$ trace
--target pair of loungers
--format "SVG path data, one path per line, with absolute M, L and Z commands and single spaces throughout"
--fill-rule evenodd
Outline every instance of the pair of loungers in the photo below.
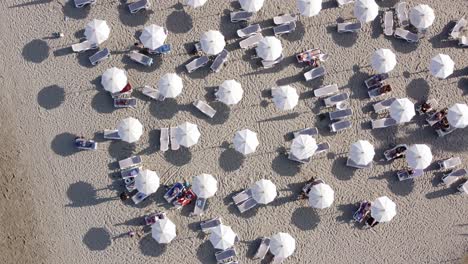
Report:
M 274 17 L 273 20 L 274 24 L 278 26 L 273 27 L 273 31 L 275 36 L 279 36 L 281 35 L 290 33 L 294 31 L 296 27 L 297 16 L 294 14 L 285 14 L 283 15 Z
M 169 150 L 169 146 L 170 144 L 171 150 L 177 150 L 180 148 L 180 144 L 177 141 L 175 137 L 176 128 L 174 127 L 170 127 L 172 128 L 161 128 L 160 131 L 161 131 L 160 136 L 160 150 L 164 152 L 168 150 Z
M 241 213 L 243 213 L 253 208 L 259 204 L 254 200 L 254 199 L 252 195 L 252 190 L 249 188 L 233 196 L 233 199 L 234 203 L 237 207 Z
M 130 13 L 134 14 L 141 10 L 147 10 L 150 6 L 149 0 L 141 0 L 128 4 L 128 6 Z

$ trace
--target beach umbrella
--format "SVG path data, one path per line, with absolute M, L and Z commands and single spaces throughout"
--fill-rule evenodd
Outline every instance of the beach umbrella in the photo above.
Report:
M 281 42 L 278 38 L 270 36 L 266 36 L 268 37 L 263 38 L 258 44 L 256 48 L 256 52 L 259 57 L 266 61 L 273 61 L 279 58 L 282 54 L 282 46 Z
M 251 153 L 255 152 L 257 147 L 259 144 L 256 133 L 248 129 L 244 129 L 244 130 L 237 131 L 235 135 L 233 140 L 234 148 L 239 152 L 245 155 L 251 154 Z
M 296 89 L 288 85 L 284 85 L 286 86 L 281 86 L 273 88 L 272 91 L 273 101 L 277 108 L 281 109 L 282 110 L 290 110 L 294 108 L 297 104 L 299 99 L 299 95 L 297 93 Z
M 140 121 L 132 117 L 127 117 L 129 118 L 124 119 L 119 122 L 117 126 L 118 134 L 121 139 L 122 140 L 129 143 L 133 143 L 139 140 L 139 139 L 143 133 L 143 126 L 140 122 Z
M 448 121 L 450 125 L 456 128 L 464 128 L 468 126 L 468 106 L 465 104 L 458 104 L 458 103 L 449 108 L 447 116 Z
M 433 157 L 430 149 L 427 145 L 423 144 L 414 144 L 409 147 L 406 152 L 406 160 L 408 164 L 408 166 L 414 169 L 424 169 L 428 167 L 431 163 Z
M 262 7 L 264 3 L 264 0 L 239 0 L 239 2 L 241 6 L 242 9 L 249 12 L 253 12 L 254 13 L 259 11 Z
M 437 55 L 431 59 L 429 67 L 430 73 L 434 76 L 441 79 L 445 79 L 446 78 L 453 73 L 454 67 L 454 62 L 450 57 L 450 56 L 443 54 L 439 54 Z
M 275 185 L 270 180 L 262 179 L 258 181 L 251 188 L 252 192 L 252 196 L 255 201 L 260 204 L 267 204 L 271 202 L 276 198 L 277 194 L 277 190 Z
M 369 142 L 365 140 L 360 140 L 352 144 L 349 153 L 349 158 L 357 164 L 360 165 L 364 166 L 372 162 L 374 157 L 375 153 L 373 145 Z
M 163 27 L 153 24 L 144 28 L 142 33 L 139 38 L 144 47 L 145 47 L 151 50 L 154 50 L 158 48 L 163 45 L 167 37 L 167 31 Z
M 196 176 L 193 178 L 192 189 L 193 191 L 198 197 L 207 199 L 215 195 L 216 192 L 218 188 L 218 184 L 217 181 L 212 175 L 208 174 L 203 174 Z
M 379 73 L 387 73 L 393 70 L 397 63 L 395 54 L 390 50 L 388 49 L 377 49 L 379 50 L 375 51 L 372 57 L 371 61 L 371 65 L 373 69 Z
M 159 93 L 165 97 L 166 98 L 174 98 L 179 95 L 182 91 L 183 87 L 183 83 L 181 78 L 175 73 L 166 73 L 166 74 L 162 76 L 158 82 L 157 86 L 159 90 Z
M 235 241 L 237 236 L 234 232 L 230 226 L 227 226 L 222 224 L 213 228 L 210 235 L 209 239 L 215 249 L 225 250 L 234 246 Z
M 110 30 L 110 29 L 106 21 L 102 20 L 94 19 L 86 25 L 84 34 L 87 40 L 98 45 L 102 43 L 109 38 Z
M 201 36 L 200 43 L 202 51 L 209 55 L 216 55 L 220 53 L 224 48 L 226 44 L 225 39 L 221 32 L 213 30 L 208 30 L 210 31 L 204 32 Z
M 188 148 L 196 144 L 198 141 L 201 135 L 198 129 L 197 125 L 194 124 L 189 122 L 185 122 L 177 127 L 176 129 L 175 136 L 177 142 L 181 145 Z
M 200 7 L 204 5 L 207 1 L 208 0 L 185 0 L 185 4 L 194 8 Z
M 313 185 L 308 194 L 309 198 L 309 205 L 314 208 L 323 209 L 329 207 L 330 207 L 334 200 L 334 192 L 330 186 L 326 184 L 322 183 L 318 183 L 320 184 Z
M 110 92 L 111 93 L 116 93 L 122 91 L 128 83 L 126 72 L 124 70 L 114 67 L 106 70 L 103 74 L 101 78 L 101 83 L 105 90 Z
M 270 251 L 275 257 L 282 258 L 286 258 L 293 254 L 296 245 L 295 240 L 290 234 L 281 232 L 272 236 L 270 242 Z
M 435 17 L 433 9 L 427 5 L 423 4 L 414 7 L 410 10 L 409 15 L 409 19 L 411 24 L 418 29 L 425 29 L 429 27 L 433 24 Z
M 401 99 L 396 99 L 390 106 L 390 117 L 397 121 L 399 123 L 403 123 L 408 122 L 414 117 L 415 113 L 415 109 L 414 105 L 409 99 L 405 98 L 399 98 Z
M 312 136 L 308 135 L 299 135 L 293 139 L 291 146 L 291 153 L 297 158 L 303 160 L 301 159 L 306 159 L 310 157 L 314 154 L 318 147 L 316 143 L 316 141 Z
M 243 93 L 244 92 L 242 88 L 240 83 L 234 80 L 226 80 L 220 85 L 218 90 L 215 93 L 216 98 L 227 105 L 232 105 L 236 104 L 242 99 Z
M 376 199 L 376 200 L 371 203 L 371 216 L 378 222 L 389 222 L 396 214 L 396 204 L 386 196 L 383 196 Z
M 318 15 L 322 8 L 322 0 L 297 0 L 297 7 L 298 9 L 300 14 L 307 17 L 311 17 L 317 15 Z
M 354 10 L 354 14 L 358 20 L 362 23 L 367 23 L 372 21 L 377 17 L 379 9 L 378 5 L 376 4 L 375 0 L 357 0 L 355 3 Z
M 160 219 L 155 222 L 155 223 L 151 225 L 152 231 L 152 236 L 158 243 L 162 244 L 166 244 L 171 242 L 176 236 L 176 227 L 174 223 L 170 220 L 167 218 L 163 218 L 165 219 Z
M 160 184 L 160 180 L 158 175 L 153 171 L 146 169 L 140 172 L 135 178 L 135 185 L 138 191 L 144 193 L 144 194 L 149 195 L 156 192 Z

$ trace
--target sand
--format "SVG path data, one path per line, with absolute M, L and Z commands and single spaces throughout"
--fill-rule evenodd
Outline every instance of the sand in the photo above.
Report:
M 398 183 L 394 172 L 406 166 L 404 160 L 387 163 L 377 162 L 370 170 L 352 170 L 344 165 L 349 145 L 359 139 L 369 140 L 376 148 L 376 160 L 381 159 L 383 150 L 396 143 L 423 143 L 431 146 L 435 161 L 453 156 L 461 157 L 466 168 L 468 158 L 466 129 L 461 129 L 444 138 L 437 138 L 433 130 L 422 127 L 423 119 L 418 117 L 406 125 L 375 131 L 369 130 L 369 119 L 377 117 L 369 110 L 374 101 L 367 98 L 362 82 L 373 72 L 369 65 L 369 57 L 376 48 L 389 48 L 397 54 L 398 63 L 389 82 L 396 88 L 390 96 L 410 98 L 414 102 L 435 97 L 443 107 L 466 102 L 468 51 L 457 47 L 455 42 L 444 42 L 450 22 L 467 14 L 468 4 L 465 0 L 439 1 L 407 1 L 410 6 L 425 2 L 434 9 L 437 17 L 427 38 L 415 45 L 382 36 L 379 19 L 369 24 L 357 35 L 339 35 L 334 31 L 337 18 L 352 18 L 352 5 L 339 9 L 333 1 L 326 1 L 319 16 L 312 18 L 302 18 L 295 33 L 281 38 L 286 59 L 277 67 L 267 70 L 259 69 L 258 61 L 249 59 L 254 51 L 239 50 L 235 32 L 241 25 L 228 22 L 227 12 L 237 7 L 234 2 L 209 0 L 203 8 L 180 10 L 175 1 L 152 1 L 152 13 L 132 15 L 118 1 L 102 0 L 90 9 L 78 10 L 63 1 L 45 0 L 6 0 L 0 2 L 0 28 L 2 33 L 0 79 L 4 93 L 1 99 L 1 203 L 0 259 L 5 263 L 180 263 L 214 263 L 214 251 L 207 238 L 199 233 L 198 222 L 218 215 L 239 234 L 240 241 L 236 246 L 241 263 L 256 263 L 251 258 L 260 237 L 288 231 L 296 240 L 297 250 L 285 263 L 461 263 L 468 249 L 468 206 L 466 197 L 455 195 L 455 189 L 437 186 L 442 172 L 431 166 L 422 178 Z M 189 217 L 191 206 L 178 211 L 163 205 L 162 190 L 139 206 L 123 203 L 116 198 L 123 188 L 114 162 L 132 154 L 142 154 L 146 168 L 157 171 L 164 183 L 187 179 L 201 173 L 211 173 L 218 179 L 220 188 L 203 217 Z M 100 75 L 111 66 L 125 68 L 133 86 L 154 85 L 162 74 L 175 71 L 183 78 L 185 87 L 181 97 L 161 103 L 148 100 L 135 91 L 139 106 L 132 110 L 114 110 L 109 96 L 100 85 Z M 199 39 L 200 34 L 210 29 L 220 30 L 226 37 L 231 56 L 226 67 L 218 74 L 209 73 L 208 68 L 187 75 L 182 66 L 193 57 L 187 54 L 188 44 Z M 150 23 L 166 26 L 170 33 L 167 42 L 174 46 L 171 55 L 156 59 L 155 66 L 145 68 L 132 63 L 125 55 L 137 32 Z M 313 89 L 332 82 L 351 94 L 350 105 L 354 112 L 352 128 L 337 135 L 328 132 L 328 120 L 319 116 L 326 111 L 312 93 Z M 82 38 L 84 25 L 93 18 L 106 19 L 111 27 L 111 38 L 102 45 L 112 50 L 112 58 L 92 68 L 87 59 L 91 53 L 73 54 L 68 47 Z M 312 125 L 319 129 L 318 142 L 328 142 L 331 148 L 329 153 L 315 157 L 309 164 L 300 166 L 290 162 L 279 152 L 290 145 L 289 132 Z M 363 230 L 350 221 L 358 202 L 365 199 L 371 200 L 386 194 L 397 204 L 398 215 L 389 223 L 377 225 L 374 232 Z M 148 233 L 141 239 L 124 237 L 126 232 L 140 228 L 141 218 L 145 213 L 162 209 L 177 224 L 178 238 L 166 247 L 158 245 Z M 231 203 L 231 196 L 261 178 L 270 179 L 277 185 L 280 195 L 272 204 L 260 207 L 241 215 Z M 190 149 L 163 153 L 158 151 L 158 128 L 178 125 L 186 120 L 198 124 L 202 134 L 199 144 Z M 294 198 L 304 182 L 312 176 L 323 178 L 335 191 L 335 202 L 331 208 L 316 211 Z M 306 83 L 301 75 L 302 67 L 295 62 L 294 53 L 317 46 L 331 55 L 325 65 L 329 73 L 322 79 Z M 145 133 L 137 145 L 102 140 L 101 130 L 114 128 L 119 120 L 129 116 L 136 117 L 145 125 Z M 289 84 L 297 88 L 301 95 L 299 104 L 293 111 L 279 112 L 266 96 L 271 86 Z M 213 101 L 212 90 L 227 78 L 241 81 L 245 94 L 239 105 L 229 108 Z M 255 154 L 244 158 L 225 144 L 231 142 L 235 132 L 244 128 L 256 131 L 261 143 Z M 437 80 L 425 72 L 430 58 L 439 53 L 449 54 L 456 63 L 455 73 L 446 80 Z M 271 27 L 271 18 L 281 13 L 295 11 L 295 1 L 266 0 L 263 8 L 255 18 L 264 28 Z M 76 152 L 71 144 L 75 134 L 99 140 L 99 150 L 94 152 Z M 206 119 L 190 105 L 196 99 L 205 99 L 219 111 L 213 120 Z M 48 38 L 54 32 L 64 32 L 64 38 L 56 39 Z M 389 7 L 396 2 L 387 0 L 379 4 Z M 266 29 L 263 35 L 272 35 L 272 29 Z

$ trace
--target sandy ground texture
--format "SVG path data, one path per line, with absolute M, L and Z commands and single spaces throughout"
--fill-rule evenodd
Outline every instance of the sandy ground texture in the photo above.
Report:
M 294 33 L 281 38 L 285 59 L 279 66 L 268 70 L 259 69 L 257 60 L 252 60 L 253 50 L 239 50 L 235 33 L 242 25 L 228 22 L 228 12 L 238 7 L 236 2 L 210 0 L 200 9 L 181 8 L 176 1 L 151 1 L 153 11 L 131 15 L 120 1 L 102 0 L 90 9 L 76 9 L 62 0 L 2 0 L 0 4 L 0 26 L 2 37 L 0 53 L 1 100 L 1 205 L 0 259 L 2 263 L 177 263 L 214 263 L 214 251 L 207 238 L 201 235 L 198 226 L 200 220 L 219 216 L 239 234 L 240 241 L 236 246 L 241 263 L 256 263 L 251 258 L 260 236 L 270 236 L 277 232 L 288 232 L 296 239 L 297 250 L 285 263 L 461 263 L 468 249 L 468 200 L 450 188 L 438 186 L 442 172 L 431 165 L 423 177 L 412 181 L 397 182 L 395 171 L 405 166 L 404 159 L 390 163 L 376 162 L 371 170 L 354 170 L 344 166 L 350 144 L 360 139 L 369 140 L 376 148 L 376 161 L 382 158 L 383 150 L 396 143 L 422 143 L 431 145 L 434 161 L 460 155 L 466 168 L 468 164 L 468 138 L 466 129 L 461 129 L 444 138 L 437 138 L 433 130 L 423 126 L 423 119 L 417 116 L 410 124 L 374 131 L 370 130 L 369 120 L 374 117 L 363 81 L 374 72 L 368 65 L 373 50 L 387 47 L 396 53 L 399 62 L 388 81 L 395 87 L 391 97 L 408 97 L 414 102 L 435 97 L 441 106 L 467 102 L 468 84 L 468 50 L 457 47 L 456 43 L 444 41 L 455 19 L 468 14 L 467 0 L 429 0 L 407 1 L 411 7 L 422 2 L 435 9 L 436 19 L 427 37 L 416 45 L 383 36 L 379 19 L 365 26 L 359 34 L 337 34 L 335 26 L 338 19 L 352 19 L 352 6 L 338 8 L 333 0 L 324 1 L 320 16 L 301 19 Z M 142 154 L 146 168 L 157 171 L 163 184 L 185 179 L 201 173 L 211 173 L 218 179 L 220 187 L 203 217 L 189 217 L 191 205 L 179 211 L 164 207 L 161 190 L 137 207 L 116 198 L 123 188 L 114 162 L 133 154 Z M 147 100 L 136 90 L 137 109 L 115 110 L 111 100 L 100 84 L 100 75 L 111 66 L 125 68 L 133 86 L 154 85 L 162 74 L 175 71 L 184 79 L 184 92 L 177 99 L 158 102 Z M 187 53 L 191 43 L 198 40 L 201 33 L 210 29 L 219 30 L 225 35 L 230 56 L 228 65 L 218 74 L 209 73 L 208 67 L 188 75 L 182 66 L 193 57 Z M 125 56 L 142 27 L 152 23 L 165 26 L 169 31 L 168 41 L 174 48 L 170 55 L 155 59 L 156 63 L 148 68 L 138 66 Z M 332 82 L 351 95 L 350 105 L 354 112 L 352 128 L 338 135 L 328 132 L 329 120 L 320 114 L 326 113 L 321 101 L 313 97 L 313 89 Z M 93 18 L 108 20 L 112 36 L 102 45 L 112 51 L 111 58 L 93 68 L 87 60 L 91 53 L 72 54 L 69 46 L 83 38 L 83 27 Z M 317 156 L 308 164 L 300 166 L 287 160 L 281 152 L 290 145 L 289 132 L 314 125 L 319 131 L 318 142 L 328 142 L 332 149 L 326 154 Z M 375 198 L 387 194 L 397 205 L 398 214 L 390 223 L 377 225 L 374 232 L 363 230 L 350 221 L 358 201 Z M 162 208 L 176 224 L 178 235 L 176 240 L 164 247 L 157 244 L 148 233 L 140 239 L 125 237 L 125 233 L 139 228 L 144 214 Z M 231 203 L 232 195 L 262 178 L 270 179 L 277 185 L 280 195 L 272 204 L 254 209 L 241 215 Z M 159 152 L 159 128 L 178 125 L 186 120 L 198 124 L 202 134 L 199 144 L 188 150 Z M 304 183 L 311 176 L 322 178 L 335 190 L 335 202 L 331 208 L 316 211 L 294 198 Z M 306 83 L 302 76 L 303 68 L 294 61 L 296 52 L 317 46 L 331 55 L 325 65 L 329 73 L 324 78 Z M 103 140 L 101 130 L 115 127 L 118 121 L 129 116 L 136 117 L 145 125 L 145 133 L 137 145 Z M 226 79 L 237 79 L 246 91 L 240 104 L 230 108 L 213 101 L 213 89 Z M 294 110 L 283 112 L 276 109 L 267 96 L 270 87 L 286 84 L 296 87 L 300 93 L 300 102 Z M 285 12 L 295 12 L 295 1 L 267 0 L 253 22 L 262 24 L 264 35 L 272 35 L 272 17 Z M 244 158 L 227 145 L 236 131 L 247 127 L 257 132 L 261 143 L 255 154 Z M 430 58 L 439 53 L 449 54 L 457 64 L 454 74 L 446 80 L 436 80 L 426 71 Z M 76 134 L 99 140 L 99 150 L 94 152 L 76 152 L 71 143 Z M 206 99 L 219 113 L 212 119 L 205 118 L 190 105 L 196 99 Z M 59 39 L 49 38 L 53 32 L 62 32 L 66 35 Z M 392 6 L 396 1 L 379 1 L 382 8 Z

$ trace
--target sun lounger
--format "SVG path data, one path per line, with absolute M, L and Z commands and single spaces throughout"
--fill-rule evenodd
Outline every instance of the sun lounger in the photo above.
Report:
M 249 37 L 250 36 L 261 32 L 261 26 L 258 24 L 253 24 L 241 29 L 237 30 L 237 35 L 241 38 Z
M 200 100 L 197 100 L 193 102 L 193 105 L 204 114 L 212 119 L 215 114 L 216 114 L 216 110 L 215 110 L 209 105 L 205 102 Z
M 185 189 L 185 187 L 182 183 L 178 182 L 176 182 L 169 188 L 163 196 L 166 201 L 171 204 L 180 196 Z
M 150 57 L 136 51 L 131 51 L 129 55 L 130 59 L 145 66 L 151 66 L 153 63 L 153 58 Z
M 467 172 L 467 170 L 465 169 L 459 169 L 443 175 L 442 179 L 442 183 L 447 186 L 449 186 L 461 179 L 461 178 L 466 176 Z
M 149 86 L 144 86 L 142 90 L 142 93 L 147 96 L 155 100 L 162 101 L 166 98 L 161 94 L 160 94 L 158 90 Z
M 189 204 L 195 199 L 196 199 L 196 196 L 191 189 L 186 189 L 182 194 L 182 195 L 178 197 L 171 203 L 174 205 L 175 209 L 180 209 L 185 206 Z
M 73 51 L 78 53 L 86 51 L 93 49 L 98 49 L 98 48 L 97 44 L 91 42 L 87 40 L 76 44 L 73 44 L 71 47 Z
M 347 120 L 343 120 L 341 121 L 335 122 L 330 124 L 330 131 L 333 132 L 339 132 L 346 129 L 351 127 L 352 124 L 351 121 Z
M 317 148 L 314 154 L 314 155 L 322 153 L 328 151 L 330 147 L 328 143 L 326 142 L 322 142 L 324 143 L 317 144 Z
M 91 56 L 90 55 L 89 59 L 92 65 L 96 65 L 101 62 L 110 57 L 110 51 L 106 48 L 104 48 L 104 49 L 97 52 Z
M 359 169 L 371 168 L 372 166 L 372 162 L 370 162 L 370 163 L 366 165 L 362 165 L 355 163 L 352 159 L 348 158 L 347 161 L 346 166 L 353 167 Z
M 384 35 L 388 36 L 392 36 L 394 31 L 393 26 L 394 26 L 393 13 L 392 11 L 387 11 L 384 13 L 383 22 L 383 31 Z
M 190 63 L 186 64 L 186 68 L 189 74 L 196 70 L 204 66 L 208 63 L 209 59 L 209 57 L 207 56 L 203 56 L 198 58 L 197 58 L 191 61 Z
M 250 188 L 249 188 L 245 190 L 241 192 L 240 192 L 233 196 L 233 200 L 236 205 L 241 203 L 252 197 L 252 192 Z
M 134 156 L 118 161 L 119 167 L 121 169 L 125 169 L 137 166 L 139 166 L 142 162 L 141 156 Z
M 330 85 L 324 86 L 314 90 L 314 96 L 317 97 L 325 97 L 330 96 L 339 92 L 337 84 L 332 84 Z
M 219 53 L 214 60 L 211 66 L 210 67 L 211 70 L 216 73 L 219 72 L 226 62 L 228 58 L 229 54 L 227 50 L 224 49 L 224 50 Z
M 128 98 L 114 98 L 114 107 L 119 108 L 135 108 L 137 104 L 137 99 L 132 97 Z
M 314 127 L 315 128 L 307 128 L 294 132 L 293 131 L 293 136 L 296 137 L 300 135 L 307 135 L 314 136 L 318 134 L 318 129 Z
M 234 259 L 236 256 L 236 252 L 234 248 L 230 248 L 225 250 L 216 252 L 215 255 L 217 263 L 225 263 L 234 260 Z
M 326 107 L 332 107 L 341 102 L 345 101 L 349 99 L 349 94 L 348 92 L 345 92 L 338 94 L 328 97 L 324 99 L 324 103 Z
M 341 7 L 347 4 L 350 4 L 354 2 L 354 0 L 337 0 L 338 6 Z
M 305 164 L 309 162 L 310 162 L 311 158 L 301 159 L 298 158 L 290 152 L 288 154 L 288 159 L 290 160 L 304 164 Z
M 322 61 L 323 59 L 327 59 L 323 57 L 327 54 L 323 54 L 320 49 L 312 49 L 296 54 L 296 58 L 299 64 L 305 62 L 309 64 L 309 65 L 317 58 Z
M 337 29 L 338 33 L 352 33 L 360 31 L 362 24 L 359 22 L 354 22 L 356 23 L 350 22 L 347 22 L 343 23 L 338 23 L 337 25 Z
M 75 7 L 80 8 L 84 7 L 86 5 L 95 4 L 96 2 L 96 0 L 74 0 Z
M 136 13 L 141 10 L 145 9 L 145 10 L 149 8 L 150 6 L 150 4 L 148 0 L 139 0 L 139 1 L 132 3 L 128 4 L 129 11 L 133 14 Z
M 428 99 L 426 103 L 430 105 L 430 109 L 425 112 L 422 112 L 422 104 L 418 105 L 415 110 L 416 110 L 417 113 L 421 115 L 424 114 L 434 113 L 435 112 L 438 105 L 438 101 L 434 99 Z
M 468 38 L 467 36 L 463 36 L 461 37 L 460 37 L 458 45 L 462 47 L 468 47 Z
M 138 204 L 147 198 L 149 196 L 146 194 L 141 192 L 137 192 L 133 197 L 132 195 L 132 199 L 135 204 Z
M 75 139 L 75 145 L 78 149 L 85 150 L 96 150 L 98 145 L 94 140 L 87 140 L 83 138 L 79 138 L 79 137 Z
M 154 50 L 149 50 L 149 53 L 153 54 L 162 55 L 170 53 L 171 49 L 171 48 L 170 44 L 165 44 L 161 46 Z
M 135 177 L 128 177 L 124 179 L 125 187 L 128 192 L 132 192 L 136 190 L 135 179 Z
M 437 115 L 438 112 L 436 112 L 434 113 L 427 118 L 426 117 L 426 121 L 430 126 L 434 126 L 436 123 L 440 122 L 441 119 L 438 118 Z
M 240 48 L 245 49 L 249 49 L 254 47 L 264 38 L 262 34 L 260 33 L 256 33 L 239 42 Z
M 269 61 L 263 60 L 261 62 L 264 69 L 272 68 L 274 66 L 279 63 L 284 59 L 283 55 L 282 54 L 279 58 L 273 61 Z
M 465 183 L 460 184 L 457 188 L 458 191 L 463 194 L 468 194 L 468 181 L 463 182 Z
M 254 260 L 258 259 L 259 260 L 263 260 L 268 252 L 270 247 L 270 238 L 268 237 L 263 237 L 261 240 L 260 244 L 254 256 L 253 257 Z
M 380 87 L 383 81 L 389 77 L 390 76 L 386 73 L 382 73 L 384 74 L 377 74 L 372 76 L 364 81 L 365 84 L 368 89 L 373 89 L 377 87 Z
M 198 216 L 203 215 L 206 204 L 207 199 L 203 198 L 197 197 L 194 208 L 193 212 L 190 214 L 193 216 Z
M 286 14 L 279 16 L 275 16 L 273 19 L 274 24 L 277 25 L 281 25 L 297 21 L 297 16 L 294 14 Z
M 396 28 L 394 34 L 395 37 L 398 38 L 406 40 L 408 42 L 415 43 L 419 41 L 419 37 L 418 34 L 416 34 L 402 28 Z
M 236 22 L 247 21 L 251 20 L 254 14 L 254 13 L 246 11 L 237 11 L 235 12 L 231 12 L 230 15 L 231 22 L 236 23 Z
M 145 225 L 151 225 L 157 222 L 158 221 L 166 218 L 166 214 L 163 212 L 156 212 L 149 215 L 147 215 L 144 217 Z
M 284 34 L 288 34 L 294 31 L 296 27 L 296 23 L 294 22 L 289 22 L 291 23 L 283 24 L 282 24 L 273 28 L 274 34 L 277 37 Z
M 160 150 L 164 152 L 168 150 L 169 148 L 169 129 L 167 128 L 161 128 L 160 133 Z
M 449 128 L 445 130 L 445 131 L 441 129 L 437 129 L 436 132 L 437 133 L 439 137 L 443 137 L 451 133 L 456 130 L 456 128 L 452 126 L 449 127 Z
M 325 75 L 326 73 L 326 71 L 324 67 L 323 66 L 319 66 L 319 67 L 313 69 L 305 73 L 304 72 L 304 76 L 306 80 L 306 81 L 310 81 L 317 78 Z
M 463 28 L 464 29 L 468 24 L 468 22 L 463 16 L 455 25 L 449 35 L 449 39 L 457 39 L 461 37 L 460 34 Z
M 120 140 L 121 138 L 118 133 L 118 130 L 111 130 L 105 129 L 104 132 L 104 137 L 105 139 Z
M 170 136 L 170 140 L 171 150 L 177 150 L 181 147 L 180 146 L 176 139 L 176 127 L 171 127 L 169 131 Z
M 137 167 L 133 167 L 125 169 L 120 172 L 121 173 L 121 177 L 124 179 L 131 177 L 135 177 L 136 176 L 140 173 L 141 169 L 141 167 L 139 166 Z
M 395 119 L 389 118 L 381 118 L 383 119 L 371 120 L 371 123 L 372 129 L 383 128 L 390 127 L 388 126 L 393 126 L 398 124 Z
M 367 201 L 362 201 L 364 202 L 361 202 L 358 209 L 353 215 L 353 220 L 359 223 L 361 223 L 370 210 L 371 204 L 371 203 Z
M 387 88 L 383 86 L 382 87 L 376 88 L 369 90 L 368 89 L 368 94 L 369 98 L 375 98 L 383 95 L 389 93 L 391 90 L 391 86 L 388 84 L 384 86 L 386 86 L 390 87 L 389 89 L 390 91 L 384 92 L 384 88 Z
M 377 113 L 383 112 L 384 111 L 390 108 L 391 104 L 397 99 L 395 98 L 389 98 L 374 104 L 373 107 L 374 111 Z
M 452 169 L 460 165 L 461 165 L 461 161 L 460 157 L 453 157 L 451 158 L 439 161 L 438 164 L 440 168 L 440 169 L 447 170 Z
M 420 169 L 414 169 L 413 172 L 413 174 L 410 174 L 408 170 L 402 170 L 397 172 L 397 176 L 400 182 L 406 180 L 411 179 L 422 176 L 424 173 L 424 171 Z
M 401 147 L 402 147 L 406 150 L 403 153 L 408 149 L 408 146 L 405 144 L 399 144 L 391 149 L 384 151 L 384 156 L 387 161 L 389 161 L 395 158 L 396 150 Z
M 250 198 L 239 204 L 237 204 L 238 210 L 239 208 L 240 213 L 243 213 L 253 208 L 258 204 L 253 198 Z
M 405 27 L 409 25 L 409 18 L 408 14 L 407 3 L 405 2 L 400 2 L 395 5 L 395 10 L 399 26 L 401 27 Z
M 220 217 L 216 217 L 218 218 L 215 218 L 203 221 L 200 223 L 200 227 L 203 233 L 208 233 L 214 228 L 222 224 L 221 218 Z
M 353 112 L 352 113 L 352 109 L 345 109 L 343 110 L 338 110 L 331 112 L 329 112 L 329 117 L 331 121 L 334 121 L 344 119 L 348 117 L 352 116 Z
M 271 264 L 278 264 L 282 263 L 285 259 L 285 258 L 277 256 L 274 256 L 271 262 Z

